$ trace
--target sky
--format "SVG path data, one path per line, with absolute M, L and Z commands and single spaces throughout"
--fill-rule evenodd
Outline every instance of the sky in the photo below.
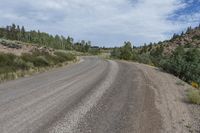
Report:
M 145 43 L 162 41 L 170 38 L 175 33 L 179 33 L 184 30 L 189 26 L 196 27 L 200 22 L 200 0 L 0 0 L 0 26 L 5 26 L 14 23 L 21 26 L 24 25 L 27 30 L 38 30 L 55 35 L 55 34 L 73 37 L 76 41 L 85 40 L 90 40 L 94 45 L 110 47 L 122 45 L 124 41 L 131 41 L 136 47 Z

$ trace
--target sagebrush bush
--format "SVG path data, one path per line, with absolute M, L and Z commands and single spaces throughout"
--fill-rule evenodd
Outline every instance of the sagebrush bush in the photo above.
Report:
M 4 40 L 0 39 L 0 43 L 4 46 L 5 46 L 9 48 L 13 48 L 18 49 L 22 48 L 22 46 L 18 44 L 15 43 L 15 42 L 7 40 Z
M 10 54 L 0 53 L 0 66 L 14 65 L 13 64 L 14 59 L 15 59 L 18 57 L 12 54 Z
M 69 52 L 61 51 L 58 51 L 54 52 L 55 55 L 62 58 L 67 61 L 70 61 L 75 59 L 75 55 Z
M 18 57 L 18 58 L 15 59 L 14 62 L 17 68 L 19 69 L 26 70 L 30 70 L 28 69 L 33 68 L 33 64 L 29 62 L 27 62 L 22 59 Z
M 183 80 L 189 82 L 187 83 L 195 82 L 198 84 L 200 84 L 200 51 L 197 49 L 190 49 L 186 51 L 185 51 L 183 47 L 178 47 L 170 57 L 161 61 L 160 66 L 166 71 L 173 74 Z
M 43 56 L 37 56 L 39 57 L 35 57 L 33 60 L 33 62 L 34 66 L 38 67 L 42 67 L 49 66 L 50 65 L 47 59 Z
M 138 62 L 146 64 L 153 64 L 150 58 L 150 55 L 148 53 L 144 53 L 139 55 L 138 54 L 137 60 Z

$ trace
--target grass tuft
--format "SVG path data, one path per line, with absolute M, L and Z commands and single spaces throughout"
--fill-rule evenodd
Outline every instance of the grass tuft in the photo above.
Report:
M 180 80 L 176 82 L 176 85 L 183 86 L 185 85 L 183 81 Z
M 75 59 L 76 58 L 74 54 L 70 52 L 61 51 L 58 51 L 54 52 L 55 55 L 59 57 L 65 59 L 63 60 L 71 61 Z
M 192 87 L 196 88 L 200 88 L 199 87 L 198 83 L 194 82 L 191 83 Z
M 198 104 L 200 105 L 200 91 L 196 89 L 189 89 L 187 96 L 188 94 L 188 98 L 191 103 Z

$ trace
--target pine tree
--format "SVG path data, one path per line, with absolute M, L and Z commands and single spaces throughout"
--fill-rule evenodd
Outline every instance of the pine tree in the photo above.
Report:
M 26 37 L 26 36 L 25 33 L 26 35 L 25 31 L 26 33 L 24 26 L 22 26 L 21 31 L 21 40 L 24 41 Z

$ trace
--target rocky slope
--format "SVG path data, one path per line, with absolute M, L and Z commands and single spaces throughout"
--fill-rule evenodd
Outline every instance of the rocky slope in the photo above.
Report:
M 186 48 L 200 48 L 200 26 L 195 28 L 194 29 L 190 28 L 189 27 L 185 33 L 184 32 L 180 35 L 176 35 L 176 34 L 173 36 L 171 40 L 163 41 L 165 42 L 161 42 L 158 44 L 162 44 L 164 46 L 164 50 L 167 54 L 168 53 L 172 51 L 177 47 L 180 46 L 184 46 Z
M 36 50 L 40 52 L 43 52 L 51 54 L 55 51 L 54 49 L 45 47 L 41 47 L 35 44 L 31 44 L 18 41 L 14 41 L 2 39 L 0 39 L 0 52 L 7 53 L 11 53 L 15 55 L 19 55 L 18 56 L 22 54 L 23 53 L 31 53 Z

